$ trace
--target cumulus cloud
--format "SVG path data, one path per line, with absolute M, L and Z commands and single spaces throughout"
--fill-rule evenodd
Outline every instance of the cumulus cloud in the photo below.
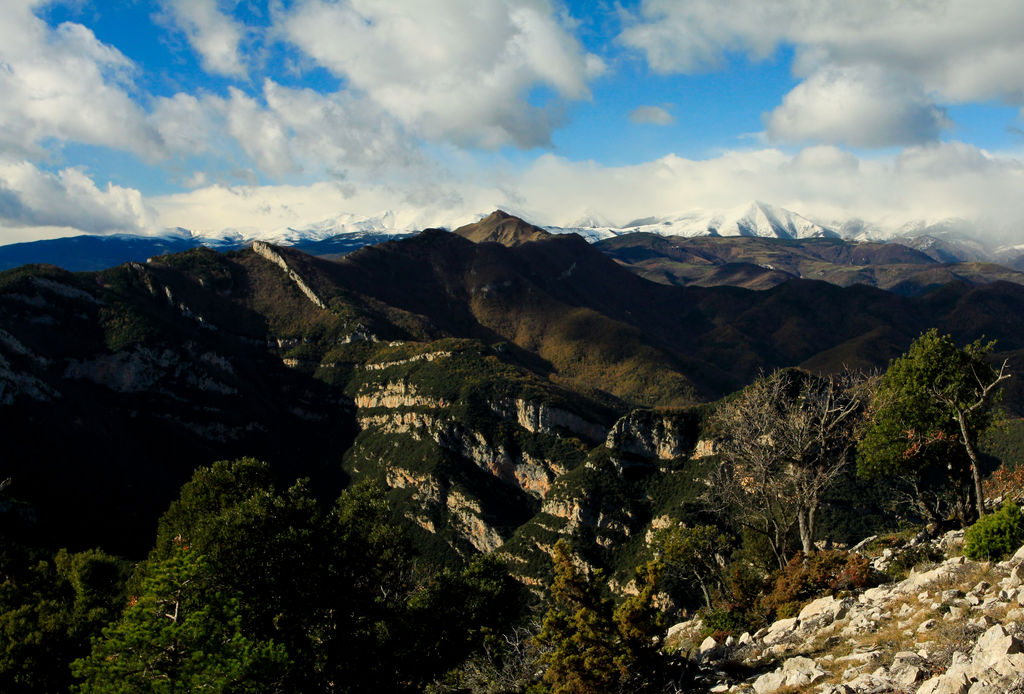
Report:
M 654 71 L 687 73 L 722 67 L 730 54 L 744 53 L 754 60 L 769 58 L 782 43 L 795 47 L 794 73 L 804 80 L 769 117 L 769 131 L 781 139 L 811 139 L 874 146 L 917 143 L 936 138 L 945 121 L 935 104 L 998 100 L 1024 106 L 1024 72 L 1017 67 L 1024 62 L 1024 4 L 1010 0 L 992 0 L 980 6 L 972 0 L 938 0 L 920 3 L 873 0 L 851 3 L 844 0 L 694 0 L 684 3 L 667 0 L 645 0 L 634 23 L 624 30 L 619 40 L 642 53 Z M 859 99 L 866 122 L 841 117 L 840 104 L 848 105 Z M 829 126 L 815 129 L 809 118 L 798 113 L 803 106 L 824 116 Z M 884 136 L 872 138 L 864 131 L 874 123 Z M 886 114 L 880 107 L 888 101 L 897 115 Z
M 263 83 L 263 104 L 237 89 L 231 89 L 228 99 L 209 98 L 224 118 L 226 130 L 262 172 L 276 176 L 308 169 L 338 174 L 352 168 L 376 173 L 423 163 L 411 141 L 394 121 L 375 104 L 346 92 L 324 95 L 309 89 L 290 89 L 268 79 Z
M 139 191 L 111 184 L 100 189 L 85 172 L 76 168 L 67 168 L 55 173 L 45 172 L 28 161 L 0 160 L 0 238 L 9 243 L 8 229 L 43 228 L 65 233 L 74 232 L 101 234 L 118 232 L 148 233 L 156 229 L 156 216 Z
M 940 132 L 951 125 L 942 110 L 934 105 L 914 83 L 871 66 L 860 68 L 828 68 L 816 72 L 786 95 L 782 104 L 766 117 L 766 129 L 770 138 L 783 141 L 840 143 L 855 147 L 884 147 L 909 144 L 921 144 L 939 139 Z
M 640 106 L 632 111 L 629 116 L 629 120 L 634 123 L 639 124 L 668 125 L 672 124 L 675 120 L 669 111 L 662 107 L 656 106 Z
M 447 0 L 425 3 L 415 0 L 400 0 L 384 3 L 373 0 L 307 1 L 277 18 L 284 36 L 322 66 L 368 96 L 409 128 L 429 139 L 444 140 L 460 145 L 494 148 L 510 144 L 525 148 L 549 145 L 551 131 L 559 122 L 563 102 L 589 98 L 588 81 L 604 70 L 600 59 L 586 51 L 557 18 L 548 0 Z M 546 104 L 537 104 L 537 89 L 546 90 L 552 97 Z
M 74 141 L 128 150 L 150 159 L 158 157 L 163 149 L 159 136 L 128 92 L 134 67 L 131 61 L 116 49 L 99 41 L 91 30 L 79 24 L 66 22 L 53 29 L 33 14 L 33 3 L 25 2 L 0 2 L 0 114 L 0 149 L 9 154 L 39 155 L 44 141 L 51 138 L 61 141 Z
M 178 93 L 171 97 L 159 97 L 155 98 L 149 120 L 159 135 L 162 143 L 170 152 L 194 154 L 199 154 L 209 151 L 218 126 L 217 114 L 207 98 L 201 99 L 195 96 L 183 93 Z
M 672 155 L 631 167 L 604 167 L 594 163 L 575 163 L 550 155 L 541 158 L 518 178 L 516 189 L 539 220 L 566 224 L 590 210 L 621 224 L 639 217 L 672 215 L 697 209 L 720 211 L 760 198 L 829 224 L 858 217 L 883 230 L 894 230 L 911 221 L 933 222 L 950 218 L 967 220 L 992 239 L 1017 235 L 1024 222 L 1024 201 L 1018 192 L 1024 184 L 1024 165 L 1019 158 L 994 155 L 967 144 L 954 142 L 907 148 L 897 156 L 882 158 L 861 158 L 829 146 L 816 146 L 791 155 L 776 149 L 733 151 L 707 160 L 692 160 Z
M 304 230 L 313 229 L 332 230 L 362 219 L 371 218 L 391 228 L 402 230 L 456 225 L 474 220 L 477 207 L 491 205 L 490 190 L 482 187 L 467 186 L 471 201 L 436 188 L 413 203 L 393 188 L 379 184 L 354 185 L 344 182 L 323 181 L 307 185 L 233 186 L 214 185 L 183 193 L 154 198 L 152 202 L 164 227 L 181 226 L 205 235 L 236 233 L 246 237 L 283 235 L 293 229 Z
M 856 218 L 882 231 L 894 231 L 911 222 L 933 223 L 951 218 L 967 220 L 992 238 L 1003 237 L 1024 225 L 1024 202 L 1017 193 L 1024 184 L 1024 164 L 1012 157 L 996 156 L 961 142 L 908 148 L 897 156 L 874 159 L 861 158 L 832 146 L 812 146 L 791 155 L 775 148 L 727 152 L 711 159 L 693 160 L 671 155 L 633 166 L 609 167 L 592 162 L 574 162 L 548 153 L 517 172 L 497 176 L 492 169 L 464 172 L 462 178 L 448 186 L 394 189 L 385 185 L 357 181 L 296 186 L 209 186 L 185 193 L 151 200 L 163 226 L 181 226 L 209 233 L 236 231 L 245 234 L 279 233 L 288 229 L 329 228 L 340 214 L 373 217 L 392 211 L 389 224 L 398 229 L 417 229 L 432 226 L 454 227 L 499 207 L 520 214 L 535 223 L 565 226 L 586 214 L 621 225 L 639 217 L 666 216 L 700 210 L 718 212 L 760 199 L 785 207 L 827 224 L 837 224 Z
M 218 9 L 217 0 L 165 0 L 164 5 L 172 20 L 185 34 L 190 44 L 200 57 L 203 68 L 208 72 L 230 76 L 243 76 L 247 73 L 238 49 L 244 34 L 244 27 L 229 16 Z

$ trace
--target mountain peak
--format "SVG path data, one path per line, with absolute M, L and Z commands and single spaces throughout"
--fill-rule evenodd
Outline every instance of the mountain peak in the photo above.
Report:
M 492 242 L 511 247 L 549 237 L 548 232 L 521 219 L 499 209 L 477 222 L 460 227 L 452 232 L 476 243 Z

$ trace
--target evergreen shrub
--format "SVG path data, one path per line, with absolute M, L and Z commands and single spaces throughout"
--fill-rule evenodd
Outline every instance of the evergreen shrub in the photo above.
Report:
M 1014 552 L 1024 543 L 1024 515 L 1015 503 L 1007 503 L 994 513 L 982 517 L 969 528 L 965 535 L 964 555 L 973 560 L 1000 560 Z

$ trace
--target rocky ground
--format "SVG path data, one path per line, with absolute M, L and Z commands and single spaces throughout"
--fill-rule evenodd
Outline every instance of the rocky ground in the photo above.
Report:
M 906 579 L 847 595 L 822 597 L 804 605 L 797 617 L 780 620 L 753 634 L 747 634 L 718 643 L 711 637 L 700 640 L 702 625 L 698 618 L 671 627 L 666 641 L 690 652 L 698 664 L 700 688 L 706 691 L 766 694 L 802 692 L 825 694 L 876 694 L 887 692 L 926 694 L 985 694 L 1024 692 L 1024 546 L 1012 558 L 998 563 L 970 561 L 959 555 L 963 531 L 945 535 L 933 544 L 946 556 L 944 560 L 913 569 Z M 873 560 L 878 569 L 895 559 L 891 550 Z

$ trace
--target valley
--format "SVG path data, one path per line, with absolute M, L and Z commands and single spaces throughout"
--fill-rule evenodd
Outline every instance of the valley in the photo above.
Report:
M 1024 349 L 1024 288 L 1009 269 L 951 268 L 896 245 L 855 246 L 829 239 L 772 244 L 756 239 L 622 237 L 592 245 L 575 235 L 554 235 L 507 215 L 498 213 L 453 233 L 435 229 L 328 258 L 262 242 L 227 252 L 196 248 L 94 272 L 71 272 L 47 265 L 25 266 L 0 274 L 0 395 L 11 503 L 0 508 L 8 533 L 38 547 L 79 551 L 94 547 L 133 559 L 145 557 L 159 519 L 197 468 L 248 455 L 265 461 L 278 484 L 308 477 L 309 493 L 324 503 L 361 484 L 378 485 L 387 501 L 388 517 L 407 531 L 424 567 L 469 566 L 481 554 L 498 558 L 520 585 L 540 596 L 549 585 L 557 545 L 572 542 L 576 567 L 589 577 L 605 571 L 606 588 L 617 601 L 637 594 L 636 568 L 649 558 L 654 537 L 665 528 L 700 526 L 711 519 L 704 494 L 719 463 L 713 417 L 720 400 L 775 369 L 794 367 L 822 377 L 847 369 L 879 370 L 933 326 L 961 344 L 983 337 L 998 340 L 992 358 L 1017 364 Z M 822 501 L 822 524 L 832 542 L 853 543 L 870 530 L 898 522 L 889 499 L 849 471 Z M 1010 429 L 985 450 L 1005 450 L 1024 407 L 1019 379 L 1011 379 L 1003 402 Z M 754 252 L 766 263 L 747 263 L 748 281 L 719 282 L 699 268 L 731 273 L 735 258 Z M 879 287 L 840 281 L 841 273 L 865 274 Z

